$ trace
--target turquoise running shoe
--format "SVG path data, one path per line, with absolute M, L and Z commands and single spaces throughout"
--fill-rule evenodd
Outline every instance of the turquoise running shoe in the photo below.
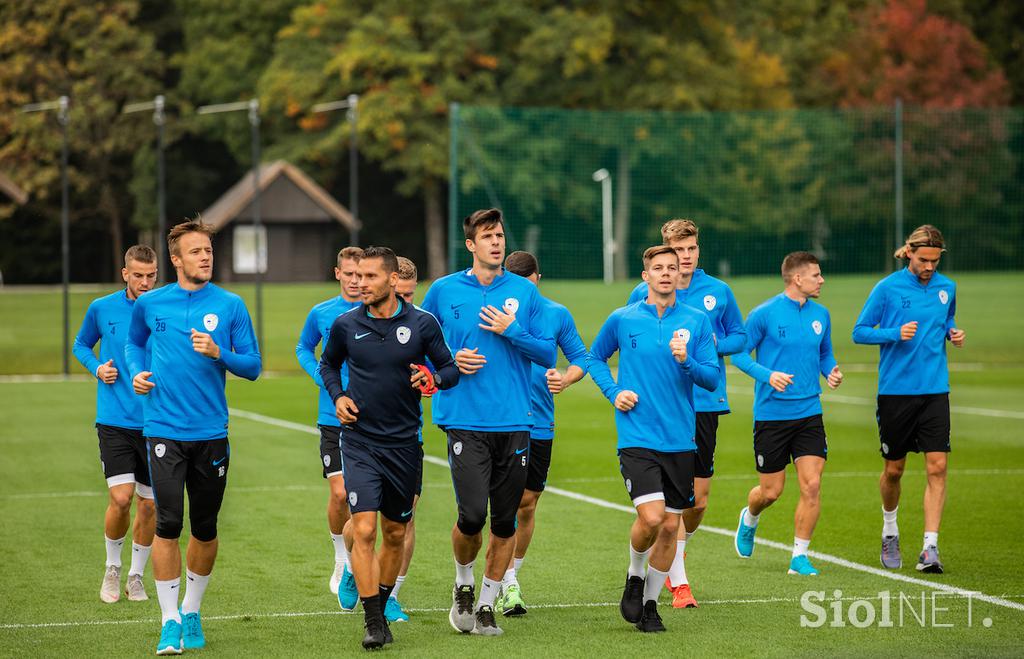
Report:
M 157 655 L 164 655 L 181 654 L 183 651 L 182 626 L 179 622 L 172 620 L 168 620 L 162 627 L 161 633 L 156 652 Z
M 385 619 L 389 622 L 407 622 L 409 618 L 408 614 L 404 612 L 400 604 L 395 597 L 389 597 L 386 603 L 384 611 Z
M 193 613 L 180 613 L 182 620 L 182 637 L 184 649 L 201 649 L 206 645 L 201 623 L 200 615 L 197 611 Z
M 819 572 L 812 564 L 806 555 L 798 555 L 800 556 L 793 557 L 789 567 L 788 574 L 793 575 L 818 576 Z
M 737 554 L 742 558 L 750 558 L 754 549 L 754 540 L 756 532 L 756 526 L 752 527 L 748 526 L 744 523 L 744 518 L 748 509 L 745 507 L 740 511 L 739 518 L 739 522 L 734 540 L 734 544 Z
M 354 610 L 359 599 L 358 591 L 356 585 L 354 577 L 346 565 L 337 592 L 339 605 L 343 611 L 350 611 Z

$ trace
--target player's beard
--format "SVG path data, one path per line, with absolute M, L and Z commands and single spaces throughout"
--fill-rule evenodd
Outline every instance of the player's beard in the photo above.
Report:
M 374 291 L 369 291 L 368 294 L 363 296 L 365 304 L 369 307 L 379 306 L 388 300 L 391 296 L 391 292 L 390 287 L 386 287 L 382 290 Z
M 190 283 L 196 285 L 208 283 L 212 277 L 212 262 L 210 268 L 205 274 L 197 265 L 191 272 L 187 269 L 184 270 L 185 279 Z

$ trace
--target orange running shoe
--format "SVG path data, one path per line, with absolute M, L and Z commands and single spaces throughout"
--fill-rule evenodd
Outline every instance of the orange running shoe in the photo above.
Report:
M 693 595 L 689 584 L 682 584 L 671 591 L 673 595 L 672 608 L 697 608 L 698 605 Z

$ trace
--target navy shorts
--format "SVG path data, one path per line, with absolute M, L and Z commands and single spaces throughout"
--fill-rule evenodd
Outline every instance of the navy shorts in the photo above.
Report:
M 822 414 L 795 420 L 754 421 L 754 451 L 757 471 L 761 473 L 772 473 L 783 471 L 790 462 L 804 456 L 814 456 L 827 458 L 827 442 Z
M 341 426 L 331 426 L 319 425 L 320 435 L 320 447 L 321 461 L 323 465 L 323 478 L 329 478 L 343 474 L 343 463 L 340 448 L 340 440 Z
M 553 439 L 543 440 L 531 438 L 528 458 L 527 475 L 525 489 L 535 492 L 544 492 L 551 461 L 553 444 Z
M 717 440 L 717 431 L 719 423 L 719 416 L 725 412 L 696 412 L 696 429 L 695 440 L 697 447 L 694 476 L 700 478 L 712 478 L 714 470 L 714 456 Z
M 422 461 L 420 447 L 417 443 L 391 445 L 372 441 L 346 428 L 343 432 L 341 446 L 349 508 L 352 514 L 363 512 L 378 512 L 391 521 L 406 523 L 412 518 L 414 499 Z
M 878 395 L 876 416 L 879 428 L 880 447 L 883 458 L 894 461 L 902 459 L 910 452 L 950 452 L 950 410 L 948 393 L 919 395 Z
M 108 487 L 132 483 L 136 484 L 141 496 L 148 494 L 147 498 L 152 498 L 152 494 L 147 455 L 147 447 L 141 429 L 132 429 L 96 423 L 101 465 Z
M 651 501 L 663 500 L 667 512 L 680 513 L 685 509 L 692 508 L 695 502 L 693 481 L 696 451 L 664 452 L 638 447 L 619 449 L 620 470 L 626 489 L 635 507 Z

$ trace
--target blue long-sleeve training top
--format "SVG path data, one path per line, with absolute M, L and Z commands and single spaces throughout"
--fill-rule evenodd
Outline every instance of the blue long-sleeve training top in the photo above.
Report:
M 615 310 L 604 323 L 587 356 L 588 371 L 604 396 L 613 404 L 620 391 L 629 390 L 637 394 L 638 402 L 628 413 L 614 409 L 619 449 L 638 447 L 664 452 L 696 451 L 693 391 L 694 385 L 710 390 L 718 385 L 718 359 L 708 316 L 677 302 L 658 317 L 656 306 L 638 302 Z M 687 360 L 681 364 L 672 355 L 669 343 L 676 334 L 687 343 Z M 619 351 L 618 382 L 613 378 L 607 360 Z
M 852 336 L 855 343 L 880 345 L 878 393 L 882 395 L 915 395 L 949 393 L 949 381 L 946 346 L 950 330 L 955 327 L 956 286 L 951 279 L 937 272 L 926 286 L 921 284 L 916 275 L 905 268 L 884 278 L 872 290 L 855 324 Z M 900 340 L 900 327 L 912 321 L 918 322 L 915 336 L 907 341 Z
M 568 309 L 562 305 L 542 296 L 541 303 L 544 308 L 543 321 L 545 325 L 544 336 L 554 336 L 557 345 L 571 365 L 575 365 L 586 373 L 587 369 L 586 359 L 587 349 L 580 336 L 574 321 Z M 531 382 L 531 405 L 534 423 L 531 433 L 531 438 L 541 440 L 551 440 L 554 436 L 554 416 L 555 410 L 554 397 L 548 389 L 546 376 L 547 368 L 532 363 Z
M 141 429 L 143 425 L 142 401 L 134 392 L 124 350 L 134 303 L 128 296 L 125 289 L 94 300 L 89 306 L 79 331 L 75 338 L 73 352 L 80 363 L 95 377 L 99 366 L 112 359 L 119 375 L 113 384 L 105 384 L 102 380 L 97 380 L 96 423 L 132 429 Z M 96 342 L 100 342 L 99 358 L 93 353 Z
M 740 352 L 745 345 L 746 335 L 742 315 L 730 287 L 723 281 L 707 274 L 700 267 L 694 271 L 688 288 L 676 290 L 677 301 L 708 315 L 715 336 L 719 358 L 720 380 L 713 392 L 699 387 L 694 389 L 694 405 L 697 412 L 729 412 L 725 362 L 724 357 Z M 641 282 L 632 291 L 627 304 L 646 300 L 649 292 L 647 282 Z
M 225 372 L 229 371 L 240 377 L 255 381 L 261 371 L 261 357 L 249 314 L 243 301 L 239 296 L 210 283 L 195 291 L 184 290 L 176 282 L 141 296 L 134 305 L 125 352 L 131 378 L 145 370 L 153 372 L 150 381 L 156 385 L 143 399 L 144 435 L 183 441 L 218 439 L 227 436 L 228 414 L 225 392 Z M 220 356 L 215 360 L 194 350 L 191 337 L 191 329 L 209 334 L 220 349 Z M 150 351 L 150 363 L 147 369 L 144 357 L 148 340 Z
M 746 325 L 747 339 L 744 351 L 733 355 L 732 363 L 755 379 L 755 397 L 753 409 L 755 421 L 795 420 L 821 414 L 822 410 L 820 399 L 821 389 L 819 375 L 826 377 L 837 364 L 832 348 L 830 315 L 825 307 L 809 299 L 802 305 L 781 292 L 755 308 L 748 317 Z M 793 375 L 793 381 L 784 392 L 778 392 L 769 384 L 770 376 L 775 370 Z M 756 361 L 750 354 L 756 350 Z
M 321 376 L 333 402 L 344 395 L 352 399 L 358 409 L 356 422 L 343 426 L 372 441 L 391 445 L 414 444 L 420 441 L 421 414 L 420 391 L 410 385 L 410 364 L 422 364 L 427 357 L 435 367 L 438 389 L 447 390 L 459 383 L 460 374 L 437 319 L 426 311 L 400 301 L 396 314 L 388 318 L 376 318 L 369 315 L 367 306 L 363 304 L 334 319 L 320 362 Z M 347 385 L 343 386 L 340 369 L 347 362 L 349 375 Z
M 488 361 L 479 371 L 462 377 L 459 387 L 435 394 L 432 404 L 433 422 L 441 428 L 504 432 L 529 430 L 534 424 L 531 408 L 530 386 L 531 362 L 548 369 L 554 366 L 557 354 L 554 338 L 544 335 L 543 308 L 537 287 L 527 279 L 503 270 L 489 286 L 483 286 L 470 268 L 436 280 L 426 294 L 422 307 L 438 319 L 448 344 L 455 351 L 476 348 Z M 516 315 L 516 320 L 500 335 L 480 328 L 480 310 L 489 305 Z
M 298 360 L 302 368 L 313 380 L 319 389 L 317 425 L 339 427 L 340 423 L 335 413 L 335 407 L 322 381 L 319 368 L 319 360 L 316 356 L 315 351 L 318 344 L 326 345 L 333 322 L 340 315 L 360 305 L 362 302 L 351 302 L 340 295 L 316 304 L 308 314 L 295 349 Z M 341 368 L 342 387 L 347 381 L 347 365 L 343 364 Z

